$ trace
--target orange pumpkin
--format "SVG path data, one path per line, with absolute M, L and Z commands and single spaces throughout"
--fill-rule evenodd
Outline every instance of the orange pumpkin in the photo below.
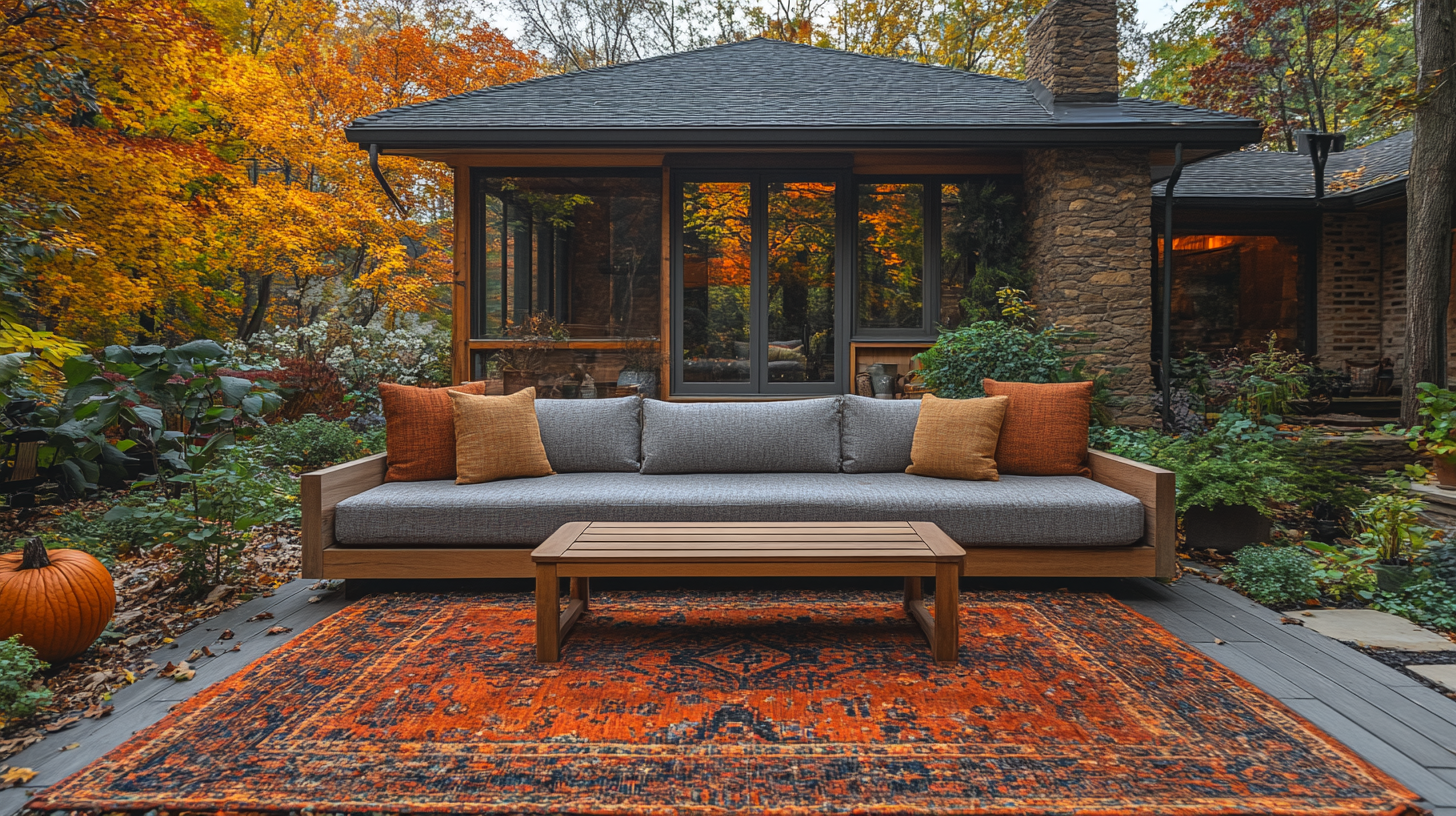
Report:
M 0 554 L 0 639 L 19 634 L 22 642 L 35 650 L 39 659 L 51 663 L 66 660 L 82 653 L 99 637 L 110 620 L 115 607 L 115 589 L 110 574 L 100 562 L 89 554 L 76 550 L 47 551 L 40 539 L 30 539 L 21 553 Z

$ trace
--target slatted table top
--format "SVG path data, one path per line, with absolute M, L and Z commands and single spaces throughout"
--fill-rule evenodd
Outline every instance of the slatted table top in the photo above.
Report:
M 641 562 L 791 562 L 880 561 L 895 562 L 959 562 L 966 552 L 931 522 L 582 522 L 565 525 L 531 554 L 536 563 Z

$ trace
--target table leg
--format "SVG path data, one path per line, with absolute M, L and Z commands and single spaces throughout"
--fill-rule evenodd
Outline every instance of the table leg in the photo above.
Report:
M 917 602 L 923 602 L 923 579 L 919 576 L 913 576 L 904 578 L 904 602 L 907 612 Z
M 938 563 L 937 567 L 935 601 L 935 630 L 933 646 L 934 658 L 938 662 L 955 664 L 958 659 L 959 638 L 958 615 L 959 583 L 960 566 L 955 563 Z
M 581 600 L 581 611 L 585 612 L 589 610 L 590 602 L 590 590 L 589 577 L 574 577 L 570 579 L 570 597 L 574 600 Z
M 537 643 L 537 662 L 555 662 L 559 661 L 560 637 L 559 583 L 556 564 L 552 563 L 537 564 L 536 593 L 537 608 L 536 621 Z

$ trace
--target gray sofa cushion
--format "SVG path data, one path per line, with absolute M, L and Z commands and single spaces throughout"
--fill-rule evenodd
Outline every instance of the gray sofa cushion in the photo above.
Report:
M 642 474 L 713 473 L 839 472 L 840 466 L 839 398 L 774 402 L 670 403 L 649 399 L 643 403 Z
M 856 473 L 904 472 L 911 463 L 911 450 L 920 407 L 920 400 L 882 400 L 847 394 L 843 399 L 841 419 L 841 452 L 843 473 Z
M 964 546 L 1112 546 L 1129 544 L 1142 537 L 1144 510 L 1135 497 L 1081 477 L 1004 477 L 998 482 L 945 480 L 900 473 L 849 474 L 803 473 L 646 475 L 633 473 L 572 473 L 461 486 L 450 482 L 391 482 L 345 500 L 336 507 L 335 536 L 343 545 L 537 546 L 563 523 L 578 521 L 931 521 Z
M 636 472 L 639 468 L 641 455 L 641 398 L 632 396 L 623 398 L 586 400 L 537 400 L 535 406 L 542 442 L 552 469 L 559 473 L 582 472 Z

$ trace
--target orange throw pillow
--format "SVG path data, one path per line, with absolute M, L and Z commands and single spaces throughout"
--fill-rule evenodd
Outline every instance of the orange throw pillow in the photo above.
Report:
M 385 383 L 379 385 L 386 425 L 387 463 L 386 482 L 454 479 L 456 475 L 456 446 L 453 411 L 448 394 L 452 390 L 469 394 L 484 395 L 485 382 L 473 382 L 447 388 L 424 388 Z
M 976 399 L 943 399 L 927 394 L 922 399 L 912 443 L 911 464 L 905 472 L 909 474 L 940 478 L 985 481 L 999 481 L 997 464 L 993 457 L 1008 401 L 1003 397 Z
M 535 407 L 535 388 L 529 387 L 508 396 L 479 396 L 456 393 L 450 395 L 454 416 L 457 451 L 457 484 L 474 484 L 512 478 L 549 476 L 553 473 L 542 442 Z
M 986 378 L 982 384 L 988 396 L 1006 396 L 1009 400 L 995 456 L 998 469 L 1001 474 L 1035 476 L 1092 476 L 1088 461 L 1088 433 L 1094 386 L 1093 382 L 1044 384 L 999 382 Z

